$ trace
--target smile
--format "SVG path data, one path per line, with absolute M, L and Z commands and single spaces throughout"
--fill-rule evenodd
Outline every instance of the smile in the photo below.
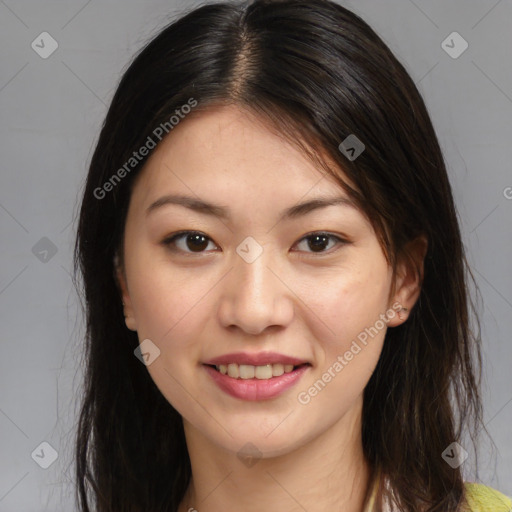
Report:
M 224 392 L 235 398 L 252 401 L 270 399 L 278 396 L 296 384 L 305 372 L 309 370 L 312 364 L 306 363 L 296 366 L 289 364 L 284 365 L 280 363 L 255 366 L 242 364 L 231 363 L 218 365 L 203 365 L 203 367 L 217 386 Z
M 245 364 L 231 363 L 227 365 L 216 365 L 215 367 L 219 372 L 232 378 L 249 379 L 255 378 L 263 380 L 281 376 L 285 373 L 289 373 L 293 371 L 295 365 L 289 364 L 283 364 L 279 363 L 275 364 L 269 364 L 257 366 Z

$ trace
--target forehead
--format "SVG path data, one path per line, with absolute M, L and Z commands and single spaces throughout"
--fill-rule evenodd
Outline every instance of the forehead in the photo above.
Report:
M 267 122 L 251 113 L 236 106 L 223 106 L 190 114 L 167 135 L 151 154 L 137 180 L 146 193 L 150 195 L 170 186 L 189 187 L 194 191 L 208 190 L 210 194 L 227 192 L 234 189 L 250 188 L 254 194 L 275 196 L 277 192 L 300 197 L 313 188 L 315 192 L 325 194 L 343 192 L 339 184 L 324 169 L 314 163 L 294 144 L 281 135 Z

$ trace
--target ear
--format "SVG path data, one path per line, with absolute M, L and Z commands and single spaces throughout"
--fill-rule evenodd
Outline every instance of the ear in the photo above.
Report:
M 397 314 L 387 322 L 389 327 L 394 327 L 400 325 L 406 321 L 420 294 L 424 275 L 424 262 L 428 246 L 428 242 L 426 236 L 422 235 L 408 243 L 397 264 L 396 274 L 392 289 L 391 300 L 389 306 Z
M 127 328 L 133 331 L 137 331 L 137 327 L 132 305 L 131 299 L 129 294 L 124 266 L 119 261 L 118 253 L 114 258 L 114 277 L 120 291 L 124 310 L 125 322 Z

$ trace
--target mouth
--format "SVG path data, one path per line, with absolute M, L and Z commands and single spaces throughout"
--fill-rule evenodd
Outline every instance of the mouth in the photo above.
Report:
M 311 366 L 310 362 L 297 365 L 277 363 L 272 364 L 258 365 L 258 366 L 246 364 L 228 363 L 230 364 L 222 364 L 218 365 L 208 364 L 207 365 L 221 374 L 235 379 L 246 380 L 254 379 L 263 380 L 268 380 L 282 376 L 284 374 L 288 374 L 293 372 L 304 366 Z
M 310 363 L 290 364 L 276 363 L 261 365 L 254 365 L 233 363 L 223 364 L 225 363 L 214 364 L 210 362 L 202 366 L 213 383 L 223 392 L 237 399 L 247 401 L 258 401 L 275 399 L 296 385 L 312 366 Z

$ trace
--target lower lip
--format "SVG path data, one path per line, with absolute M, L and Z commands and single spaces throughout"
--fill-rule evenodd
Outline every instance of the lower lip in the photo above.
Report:
M 233 378 L 221 373 L 214 368 L 207 365 L 202 365 L 221 390 L 236 398 L 251 401 L 255 401 L 269 399 L 273 398 L 281 394 L 296 384 L 305 372 L 309 369 L 310 365 L 304 365 L 297 368 L 290 372 L 277 377 L 273 377 L 269 379 L 259 379 L 255 378 L 249 379 L 241 379 Z

